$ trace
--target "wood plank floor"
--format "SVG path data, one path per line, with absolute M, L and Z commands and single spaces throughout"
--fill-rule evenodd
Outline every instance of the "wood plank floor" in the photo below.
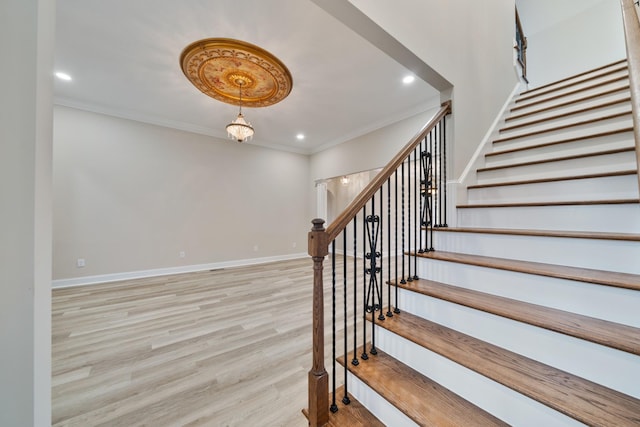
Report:
M 306 426 L 307 422 L 301 411 L 307 404 L 307 373 L 311 365 L 311 317 L 312 265 L 310 258 L 274 263 L 63 289 L 53 290 L 52 407 L 52 426 Z M 326 286 L 325 305 L 330 301 L 330 286 Z

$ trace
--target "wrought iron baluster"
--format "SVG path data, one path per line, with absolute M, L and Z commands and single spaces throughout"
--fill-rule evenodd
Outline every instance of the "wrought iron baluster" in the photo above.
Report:
M 365 270 L 365 274 L 369 275 L 367 291 L 367 303 L 366 307 L 367 311 L 371 313 L 372 330 L 371 335 L 372 344 L 369 353 L 375 355 L 378 353 L 375 345 L 375 335 L 376 318 L 375 313 L 380 307 L 376 300 L 376 294 L 379 294 L 378 275 L 382 269 L 378 266 L 378 260 L 381 256 L 381 252 L 377 251 L 380 234 L 380 217 L 375 212 L 375 193 L 371 199 L 372 213 L 366 217 L 367 227 L 366 227 L 368 247 L 369 251 L 365 254 L 365 258 L 369 261 L 369 268 Z
M 419 176 L 418 169 L 418 146 L 414 150 L 414 197 L 415 201 L 414 206 L 414 253 L 413 257 L 414 265 L 412 280 L 418 280 L 417 271 L 417 261 L 418 241 L 417 237 L 420 227 L 419 225 L 418 208 L 419 203 L 418 196 Z
M 407 281 L 412 283 L 413 279 L 411 264 L 411 255 L 410 257 L 411 249 L 411 234 L 412 236 L 411 218 L 412 210 L 411 201 L 413 193 L 411 184 L 412 180 L 411 173 L 411 152 L 407 158 L 408 164 L 407 163 L 408 173 L 408 180 L 407 184 L 408 190 L 408 208 L 407 212 L 408 222 L 408 226 L 407 241 L 408 239 L 407 252 L 409 253 L 408 258 L 408 276 Z
M 338 412 L 338 408 L 336 402 L 336 330 L 336 312 L 335 308 L 336 302 L 336 257 L 335 259 L 336 251 L 336 243 L 334 239 L 332 242 L 332 357 L 332 402 L 329 410 L 333 413 Z
M 426 225 L 425 219 L 426 201 L 425 183 L 426 185 L 425 161 L 426 151 L 425 153 L 424 145 L 425 141 L 428 136 L 424 136 L 426 137 L 421 141 L 420 146 L 420 177 L 419 181 L 420 187 L 419 194 L 420 192 L 420 204 L 419 239 L 419 244 L 418 253 L 424 253 L 424 237 L 425 233 L 423 229 Z
M 438 165 L 437 178 L 439 183 L 438 185 L 440 190 L 438 194 L 439 201 L 438 222 L 438 226 L 441 227 L 443 226 L 443 213 L 444 201 L 443 197 L 445 190 L 446 185 L 445 185 L 443 173 L 443 145 L 441 128 L 440 123 L 435 127 L 438 137 Z
M 443 190 L 444 196 L 443 201 L 444 209 L 443 207 L 444 215 L 444 220 L 443 227 L 448 227 L 447 218 L 447 155 L 446 132 L 446 117 L 447 116 L 443 117 L 441 122 L 438 123 L 438 127 L 441 128 L 440 133 L 442 142 L 441 144 L 443 147 L 443 170 L 442 174 L 443 180 Z
M 402 257 L 402 275 L 400 283 L 405 284 L 407 283 L 405 279 L 405 254 L 404 256 L 405 248 L 405 165 L 404 160 L 401 167 L 401 176 L 402 180 L 401 185 L 401 213 L 402 219 L 401 223 L 402 243 L 401 253 Z
M 440 227 L 440 201 L 441 203 L 440 195 L 442 192 L 442 188 L 440 188 L 440 138 L 438 135 L 438 126 L 435 126 L 432 131 L 433 133 L 433 151 L 431 152 L 433 164 L 433 186 L 435 190 L 435 194 L 433 196 L 433 223 L 434 227 Z
M 353 354 L 352 365 L 357 366 L 359 363 L 357 356 L 357 214 L 353 220 L 353 293 L 354 291 L 353 300 Z
M 376 251 L 376 254 L 380 253 L 379 270 L 379 279 L 376 287 L 378 296 L 378 301 L 377 305 L 380 312 L 378 316 L 378 320 L 383 321 L 386 319 L 383 313 L 384 305 L 383 299 L 384 287 L 384 280 L 383 276 L 384 266 L 384 260 L 383 253 L 384 245 L 383 206 L 383 186 L 380 187 L 379 208 L 379 228 L 380 232 L 379 237 L 379 251 Z
M 347 367 L 348 341 L 347 314 L 347 238 L 347 227 L 343 231 L 343 303 L 343 316 L 344 338 L 344 360 L 345 362 L 343 372 L 344 370 L 344 394 L 341 402 L 346 405 L 350 403 L 350 399 L 348 395 Z
M 391 264 L 392 264 L 391 259 L 392 254 L 391 253 L 391 180 L 390 176 L 387 180 L 387 251 L 388 255 L 387 270 L 387 286 L 388 306 L 388 310 L 386 316 L 390 317 L 394 316 L 391 310 Z
M 419 196 L 419 188 L 420 182 L 418 165 L 419 163 L 418 154 L 419 156 L 419 149 L 417 146 L 414 150 L 414 193 L 415 200 L 414 209 L 414 217 L 415 225 L 413 230 L 414 234 L 414 254 L 417 254 L 420 248 L 419 245 L 418 235 L 420 230 L 419 211 L 420 201 Z M 414 280 L 415 278 L 416 270 L 414 267 Z M 418 260 L 416 256 L 413 256 L 414 260 Z M 415 267 L 415 261 L 414 264 Z
M 433 230 L 435 225 L 434 212 L 434 194 L 433 196 L 434 186 L 437 192 L 437 184 L 434 184 L 433 157 L 433 143 L 435 136 L 434 129 L 430 133 L 430 141 L 428 157 L 428 168 L 427 172 L 428 176 L 428 184 L 427 189 L 428 193 L 429 231 L 430 243 L 428 251 L 433 251 Z
M 364 253 L 365 249 L 366 241 L 365 241 L 367 229 L 366 212 L 366 203 L 362 210 L 363 216 L 363 279 L 363 310 L 362 314 L 363 322 L 363 335 L 362 342 L 363 352 L 360 359 L 367 360 L 368 358 L 366 343 L 366 329 L 367 298 L 366 291 L 367 287 L 366 268 L 366 258 Z
M 428 134 L 428 139 L 424 150 L 421 154 L 423 179 L 421 183 L 422 187 L 422 192 L 424 203 L 422 214 L 422 222 L 421 226 L 426 228 L 426 247 L 425 251 L 432 250 L 433 228 L 433 200 L 432 196 L 433 180 L 432 159 L 433 131 Z
M 398 307 L 398 280 L 400 280 L 399 272 L 398 267 L 398 172 L 397 168 L 394 174 L 395 188 L 395 251 L 395 296 L 394 313 L 399 313 L 400 311 Z

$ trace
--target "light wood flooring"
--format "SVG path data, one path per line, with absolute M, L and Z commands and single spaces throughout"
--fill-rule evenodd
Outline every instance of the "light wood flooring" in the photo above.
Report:
M 311 329 L 312 261 L 307 258 L 274 263 L 53 290 L 52 401 L 52 426 L 306 426 L 307 422 L 300 410 L 307 406 L 307 373 L 311 365 Z M 325 306 L 330 300 L 330 287 L 325 286 Z

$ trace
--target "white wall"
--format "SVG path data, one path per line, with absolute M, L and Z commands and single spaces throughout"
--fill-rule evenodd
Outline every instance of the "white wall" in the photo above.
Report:
M 309 191 L 314 194 L 316 190 L 312 185 L 317 181 L 367 171 L 384 167 L 423 127 L 438 111 L 440 107 L 435 107 L 424 112 L 330 148 L 314 154 L 310 157 L 310 167 L 309 171 L 310 181 Z M 310 212 L 317 212 L 316 199 L 311 198 Z M 308 229 L 311 229 L 310 218 L 308 224 Z
M 326 179 L 349 174 L 366 171 L 383 167 L 407 144 L 438 111 L 440 107 L 435 107 L 424 112 L 338 145 L 312 155 L 310 162 L 310 174 L 312 182 L 321 179 Z
M 61 279 L 142 271 L 306 253 L 307 224 L 310 219 L 308 181 L 309 157 L 190 133 L 60 106 L 56 106 L 54 118 L 54 279 Z M 77 258 L 85 259 L 86 267 L 76 268 Z M 185 258 L 179 258 L 180 251 L 185 251 Z
M 519 8 L 525 33 L 528 42 L 527 55 L 528 70 L 527 75 L 532 88 L 625 58 L 626 56 L 620 1 L 603 0 L 578 13 L 552 25 L 540 27 L 538 31 L 527 33 L 527 26 L 530 13 L 532 27 L 538 30 L 539 26 L 535 21 L 537 12 L 536 7 L 543 7 L 542 3 L 526 2 Z M 580 3 L 580 0 L 564 0 L 568 3 Z
M 0 4 L 0 52 L 3 58 L 3 65 L 0 69 L 0 245 L 0 426 L 50 426 L 51 408 L 51 296 L 51 176 L 52 78 L 55 2 L 32 0 L 3 0 Z
M 515 0 L 452 1 L 430 0 L 349 0 L 357 7 L 404 45 L 453 84 L 453 113 L 455 140 L 451 179 L 459 177 L 517 82 L 513 58 L 513 44 L 515 29 Z

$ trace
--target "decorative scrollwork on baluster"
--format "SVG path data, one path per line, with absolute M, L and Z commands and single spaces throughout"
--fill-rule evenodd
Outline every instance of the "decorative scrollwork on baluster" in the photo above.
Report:
M 421 221 L 420 226 L 428 228 L 433 227 L 433 197 L 432 193 L 434 189 L 433 186 L 433 173 L 432 156 L 431 152 L 423 151 L 421 154 L 421 161 L 422 171 L 421 188 L 422 206 Z M 424 252 L 424 249 L 421 248 L 419 252 Z
M 380 217 L 377 215 L 368 215 L 366 218 L 366 234 L 368 247 L 369 251 L 365 253 L 365 257 L 369 265 L 365 269 L 365 273 L 369 278 L 367 283 L 365 312 L 372 314 L 371 318 L 372 324 L 372 345 L 369 354 L 377 355 L 377 350 L 375 346 L 375 314 L 378 311 L 382 310 L 382 304 L 378 301 L 381 297 L 382 293 L 381 285 L 378 280 L 379 275 L 382 269 L 379 265 L 379 261 L 382 257 L 382 252 L 377 251 L 380 233 Z
M 366 301 L 367 301 L 366 311 L 369 313 L 380 310 L 380 305 L 376 301 L 376 297 L 380 292 L 378 280 L 378 274 L 382 271 L 378 264 L 378 261 L 382 256 L 381 252 L 376 250 L 378 243 L 380 227 L 379 228 L 380 219 L 378 215 L 370 215 L 366 217 L 367 227 L 367 241 L 370 251 L 365 253 L 365 258 L 369 263 L 369 267 L 365 269 L 365 273 L 369 276 Z

